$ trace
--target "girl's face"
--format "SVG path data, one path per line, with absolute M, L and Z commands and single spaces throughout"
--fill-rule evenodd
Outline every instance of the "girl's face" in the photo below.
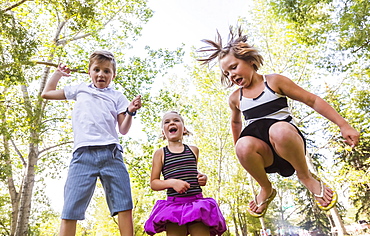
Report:
M 175 113 L 169 113 L 165 114 L 162 121 L 162 132 L 168 141 L 173 141 L 177 142 L 182 140 L 183 139 L 183 135 L 186 130 L 184 126 L 184 124 L 180 115 Z
M 236 58 L 231 52 L 224 57 L 220 60 L 220 66 L 223 74 L 234 84 L 238 86 L 247 87 L 251 84 L 253 76 L 255 72 L 253 65 L 253 62 L 250 61 L 248 62 L 241 59 Z
M 108 87 L 112 80 L 114 79 L 115 75 L 112 63 L 108 60 L 104 60 L 106 61 L 96 61 L 90 66 L 89 70 L 89 74 L 95 87 L 100 89 Z

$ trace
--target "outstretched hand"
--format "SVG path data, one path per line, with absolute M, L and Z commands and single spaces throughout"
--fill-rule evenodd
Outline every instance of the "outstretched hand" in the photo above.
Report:
M 61 62 L 58 66 L 57 71 L 59 71 L 62 75 L 63 76 L 70 76 L 70 71 L 71 73 L 70 67 L 69 69 L 66 65 L 62 65 Z
M 341 130 L 342 135 L 345 139 L 344 142 L 345 142 L 353 148 L 354 147 L 359 144 L 360 133 L 356 130 L 350 126 L 349 127 L 343 128 Z

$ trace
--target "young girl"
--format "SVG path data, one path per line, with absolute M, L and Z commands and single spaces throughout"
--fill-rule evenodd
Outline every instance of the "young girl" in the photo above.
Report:
M 190 134 L 184 126 L 184 119 L 176 112 L 172 111 L 165 114 L 162 120 L 162 132 L 164 137 L 168 142 L 168 146 L 159 149 L 154 153 L 153 160 L 150 186 L 155 191 L 159 191 L 167 189 L 167 200 L 158 200 L 153 208 L 149 218 L 146 222 L 144 227 L 147 234 L 152 235 L 165 231 L 169 235 L 195 235 L 199 236 L 204 235 L 222 235 L 226 230 L 226 226 L 224 218 L 215 200 L 211 198 L 203 198 L 201 186 L 205 185 L 207 180 L 206 176 L 198 172 L 197 167 L 199 152 L 198 147 L 183 144 L 183 135 Z M 160 179 L 161 171 L 164 177 L 164 181 Z
M 202 40 L 211 47 L 201 48 L 199 52 L 211 52 L 208 58 L 198 59 L 205 64 L 217 58 L 221 69 L 221 82 L 228 87 L 235 85 L 240 87 L 229 96 L 229 105 L 231 109 L 231 126 L 237 157 L 242 165 L 260 185 L 261 189 L 259 194 L 250 202 L 248 210 L 251 215 L 258 218 L 265 214 L 268 206 L 277 193 L 265 173 L 277 173 L 286 177 L 293 175 L 295 170 L 300 181 L 307 189 L 313 193 L 317 204 L 322 210 L 328 210 L 334 206 L 337 200 L 337 193 L 310 172 L 305 159 L 305 139 L 293 122 L 287 103 L 287 97 L 304 103 L 331 121 L 338 125 L 346 142 L 353 147 L 359 143 L 359 133 L 346 122 L 329 104 L 319 97 L 301 88 L 287 77 L 277 74 L 261 75 L 256 72 L 263 65 L 263 59 L 257 50 L 247 43 L 247 36 L 242 35 L 240 27 L 237 35 L 230 29 L 230 39 L 227 45 L 223 47 L 219 33 L 218 41 Z M 245 121 L 244 130 L 241 114 L 243 114 Z

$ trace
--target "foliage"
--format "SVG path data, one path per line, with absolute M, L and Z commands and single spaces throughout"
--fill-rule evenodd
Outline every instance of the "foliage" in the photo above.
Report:
M 8 184 L 9 195 L 2 195 L 11 202 L 13 216 L 1 222 L 5 226 L 11 224 L 10 234 L 24 235 L 29 229 L 36 234 L 34 224 L 45 216 L 33 213 L 29 222 L 31 209 L 31 201 L 36 204 L 36 200 L 42 198 L 39 194 L 32 195 L 35 185 L 41 184 L 44 177 L 58 177 L 61 169 L 65 168 L 71 145 L 71 132 L 70 115 L 72 104 L 64 102 L 49 102 L 42 100 L 39 96 L 51 71 L 50 67 L 54 67 L 61 62 L 72 68 L 73 76 L 60 81 L 60 86 L 81 81 L 88 82 L 86 74 L 88 57 L 92 50 L 103 48 L 112 51 L 115 55 L 118 63 L 118 74 L 116 84 L 125 90 L 124 94 L 130 99 L 139 92 L 146 98 L 154 77 L 163 74 L 166 69 L 181 61 L 182 48 L 172 51 L 165 49 L 156 50 L 147 48 L 148 58 L 130 57 L 127 52 L 130 47 L 129 41 L 139 36 L 143 24 L 152 16 L 152 12 L 146 5 L 146 1 L 81 1 L 77 0 L 55 1 L 42 1 L 3 1 L 0 5 L 0 45 L 1 55 L 0 82 L 1 94 L 0 98 L 2 146 L 0 163 L 2 168 L 1 179 Z M 39 174 L 41 182 L 35 182 Z M 44 201 L 43 206 L 49 206 Z
M 146 48 L 148 55 L 145 59 L 130 53 L 130 41 L 140 37 L 142 26 L 153 14 L 144 1 L 80 1 L 76 0 L 54 1 L 19 1 L 8 1 L 0 3 L 0 119 L 1 140 L 0 177 L 2 189 L 7 188 L 8 192 L 0 191 L 0 234 L 10 235 L 17 219 L 12 217 L 17 211 L 15 204 L 26 187 L 35 183 L 36 188 L 30 190 L 32 194 L 32 206 L 28 232 L 32 234 L 54 234 L 59 224 L 56 213 L 50 211 L 49 203 L 42 190 L 45 178 L 58 178 L 61 170 L 66 168 L 70 155 L 72 134 L 70 118 L 73 102 L 46 102 L 40 99 L 39 95 L 55 65 L 62 62 L 73 68 L 73 76 L 60 80 L 60 86 L 90 80 L 86 74 L 89 55 L 93 49 L 105 48 L 115 53 L 118 64 L 115 86 L 131 99 L 138 94 L 142 95 L 143 105 L 130 132 L 135 138 L 122 137 L 120 141 L 125 149 L 125 160 L 131 176 L 134 207 L 135 235 L 144 235 L 143 225 L 156 200 L 165 198 L 165 191 L 153 192 L 148 185 L 153 151 L 166 144 L 161 139 L 160 119 L 165 111 L 176 110 L 184 117 L 186 127 L 194 134 L 186 139 L 187 143 L 196 145 L 200 148 L 199 170 L 208 175 L 208 183 L 203 189 L 204 196 L 216 198 L 227 221 L 229 229 L 225 235 L 245 235 L 258 232 L 260 225 L 259 221 L 249 216 L 246 207 L 255 194 L 252 187 L 256 187 L 239 163 L 235 155 L 229 128 L 229 109 L 226 101 L 230 91 L 220 87 L 218 68 L 207 69 L 196 64 L 189 65 L 185 75 L 178 71 L 166 76 L 168 69 L 181 62 L 184 54 L 181 46 L 175 50 Z M 330 181 L 338 191 L 343 190 L 356 210 L 354 219 L 369 218 L 369 135 L 369 81 L 370 71 L 368 67 L 369 54 L 368 29 L 369 1 L 292 0 L 256 0 L 248 18 L 241 18 L 239 22 L 248 33 L 250 42 L 260 49 L 266 61 L 260 73 L 281 73 L 291 78 L 302 87 L 326 99 L 342 115 L 363 133 L 361 145 L 352 150 L 343 144 L 338 128 L 301 103 L 289 101 L 298 125 L 307 138 L 308 150 L 318 171 L 324 175 L 330 171 Z M 299 225 L 309 230 L 319 230 L 324 233 L 329 232 L 332 219 L 318 210 L 311 195 L 293 178 L 280 178 L 270 174 L 279 195 L 271 204 L 265 219 L 266 226 L 274 231 L 280 225 Z M 117 233 L 117 226 L 109 215 L 100 187 L 91 206 L 93 218 L 78 226 L 78 234 L 85 235 L 100 231 Z M 334 166 L 330 165 L 331 158 L 320 153 L 335 150 Z M 338 207 L 342 215 L 348 213 L 344 207 Z M 22 182 L 27 178 L 32 182 Z
M 369 25 L 366 23 L 370 13 L 370 6 L 368 1 L 359 1 L 355 0 L 347 1 L 317 0 L 301 0 L 297 1 L 283 0 L 274 0 L 270 2 L 275 11 L 275 15 L 283 19 L 290 24 L 295 31 L 300 33 L 295 35 L 300 42 L 312 45 L 316 45 L 324 43 L 329 40 L 333 40 L 339 50 L 345 50 L 350 49 L 354 52 L 361 52 L 368 55 L 369 47 Z
M 369 105 L 368 94 L 369 88 L 368 84 L 369 78 L 368 68 L 369 54 L 369 26 L 368 21 L 370 13 L 370 6 L 368 1 L 360 1 L 302 0 L 298 1 L 282 0 L 274 0 L 270 2 L 273 10 L 272 17 L 281 20 L 291 29 L 291 36 L 299 42 L 306 45 L 311 45 L 321 49 L 314 64 L 330 76 L 337 79 L 336 87 L 325 84 L 325 99 L 344 117 L 363 134 L 360 145 L 353 150 L 343 143 L 336 126 L 327 123 L 324 133 L 327 137 L 332 148 L 335 152 L 336 172 L 336 180 L 345 182 L 349 187 L 350 202 L 357 208 L 356 219 L 369 216 L 368 206 L 369 188 L 365 183 L 369 178 L 358 178 L 358 176 L 367 176 L 368 162 L 368 140 L 369 124 L 366 116 Z

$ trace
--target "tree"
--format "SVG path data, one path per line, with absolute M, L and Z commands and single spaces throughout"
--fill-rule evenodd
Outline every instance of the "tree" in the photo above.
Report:
M 340 78 L 344 78 L 335 91 L 328 91 L 327 98 L 343 116 L 347 118 L 361 133 L 366 134 L 369 126 L 368 119 L 364 115 L 368 111 L 369 77 L 369 53 L 370 49 L 369 38 L 370 27 L 367 21 L 370 15 L 370 5 L 368 1 L 355 1 L 308 0 L 298 1 L 275 0 L 271 2 L 275 17 L 281 19 L 294 30 L 292 36 L 304 44 L 322 47 L 324 48 L 322 55 L 316 62 L 317 66 L 322 68 Z M 368 168 L 367 160 L 369 156 L 367 148 L 369 139 L 364 135 L 359 146 L 351 151 L 341 142 L 341 138 L 337 136 L 332 139 L 331 144 L 336 154 L 337 160 L 336 164 L 340 169 L 337 180 L 346 180 L 350 188 L 349 199 L 358 210 L 355 218 L 359 219 L 361 215 L 365 217 L 369 215 L 368 206 L 369 188 L 363 183 L 369 180 L 357 177 L 363 175 L 363 170 Z M 338 130 L 333 126 L 329 131 Z
M 368 58 L 369 54 L 370 45 L 369 36 L 370 29 L 365 20 L 370 14 L 370 4 L 366 1 L 359 1 L 355 0 L 345 1 L 321 0 L 301 0 L 297 1 L 281 0 L 274 0 L 270 2 L 275 12 L 275 16 L 280 18 L 287 22 L 295 31 L 301 33 L 294 35 L 300 42 L 311 45 L 318 45 L 330 41 L 336 45 L 338 50 L 351 50 L 352 53 L 365 53 Z
M 66 152 L 71 139 L 70 132 L 70 125 L 62 129 L 63 124 L 68 122 L 70 104 L 61 102 L 57 103 L 51 103 L 41 99 L 40 95 L 51 70 L 51 68 L 62 62 L 72 67 L 76 77 L 65 82 L 70 82 L 74 79 L 86 80 L 87 57 L 91 52 L 91 48 L 105 48 L 114 52 L 119 65 L 116 83 L 126 89 L 125 94 L 130 99 L 141 90 L 144 97 L 155 75 L 177 63 L 182 54 L 181 49 L 173 52 L 166 50 L 147 50 L 150 55 L 147 59 L 141 59 L 137 57 L 127 58 L 124 50 L 130 47 L 128 42 L 130 38 L 134 39 L 140 35 L 141 27 L 152 15 L 152 11 L 146 6 L 146 1 L 89 1 L 67 0 L 65 1 L 33 1 L 5 2 L 0 5 L 0 34 L 1 66 L 0 70 L 1 96 L 1 125 L 2 145 L 1 166 L 6 166 L 4 173 L 12 209 L 11 224 L 11 230 L 5 229 L 3 234 L 16 235 L 26 235 L 29 229 L 29 223 L 34 185 L 38 174 L 49 164 L 48 157 L 56 158 L 50 152 L 60 150 Z M 163 64 L 158 64 L 161 57 Z M 67 131 L 66 135 L 62 131 Z

